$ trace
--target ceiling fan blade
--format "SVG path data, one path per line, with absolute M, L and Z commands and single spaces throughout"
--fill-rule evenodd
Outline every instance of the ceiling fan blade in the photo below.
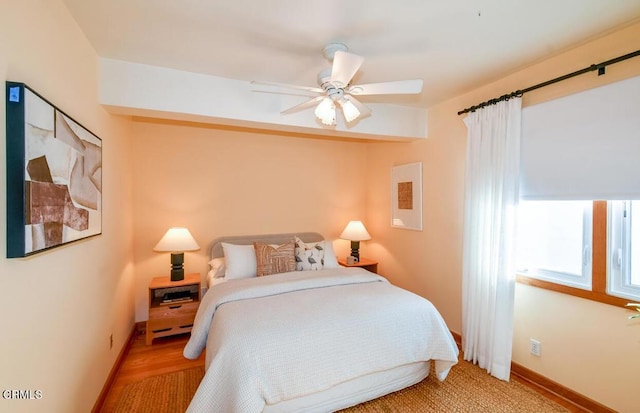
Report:
M 364 95 L 399 94 L 416 94 L 422 92 L 423 80 L 421 79 L 414 80 L 407 80 L 365 84 L 352 86 L 348 88 L 347 92 L 353 95 L 359 96 Z
M 355 74 L 359 69 L 365 59 L 358 55 L 340 51 L 336 51 L 334 55 L 331 76 L 331 82 L 335 84 L 338 87 L 344 87 L 349 84 L 350 81 Z
M 359 117 L 363 117 L 368 116 L 371 114 L 371 110 L 354 97 L 349 95 L 345 95 L 344 98 L 345 99 L 351 102 L 357 108 L 360 113 Z
M 283 115 L 288 114 L 295 112 L 314 106 L 323 99 L 326 97 L 324 96 L 317 96 L 300 104 L 296 105 L 281 112 L 279 112 Z
M 294 85 L 275 82 L 263 81 L 251 81 L 251 84 L 274 86 L 284 88 L 302 90 L 315 93 L 324 93 L 323 89 L 316 87 L 311 87 Z

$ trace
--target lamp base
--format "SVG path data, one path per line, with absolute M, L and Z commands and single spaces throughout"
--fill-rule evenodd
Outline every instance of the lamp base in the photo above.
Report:
M 184 270 L 183 268 L 177 269 L 172 268 L 171 273 L 170 280 L 173 281 L 179 281 L 184 280 Z
M 172 253 L 171 256 L 171 265 L 172 263 L 170 281 L 179 281 L 184 280 L 184 270 L 183 266 L 184 260 L 184 253 Z
M 359 262 L 360 258 L 359 253 L 359 245 L 360 241 L 351 241 L 351 254 L 349 254 L 355 258 L 355 262 Z

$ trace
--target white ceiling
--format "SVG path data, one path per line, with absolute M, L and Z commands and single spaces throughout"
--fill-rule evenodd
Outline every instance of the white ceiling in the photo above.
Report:
M 351 52 L 365 57 L 365 62 L 354 80 L 364 83 L 409 79 L 424 79 L 423 93 L 418 96 L 387 96 L 385 100 L 400 104 L 427 107 L 502 77 L 523 67 L 639 19 L 640 15 L 640 0 L 299 0 L 63 0 L 100 56 L 110 58 L 241 80 L 263 80 L 315 86 L 317 72 L 330 64 L 322 57 L 322 48 L 329 42 L 340 41 L 348 45 Z M 365 102 L 377 101 L 362 97 Z

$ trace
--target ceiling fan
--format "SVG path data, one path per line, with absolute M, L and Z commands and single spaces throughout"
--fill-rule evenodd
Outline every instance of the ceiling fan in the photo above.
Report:
M 394 94 L 417 94 L 421 92 L 423 84 L 423 79 L 352 85 L 350 83 L 364 61 L 363 57 L 348 52 L 348 47 L 341 43 L 331 43 L 323 48 L 323 54 L 333 65 L 318 72 L 317 80 L 319 87 L 307 87 L 274 82 L 258 81 L 252 81 L 251 84 L 260 84 L 307 91 L 317 95 L 309 100 L 280 112 L 284 115 L 315 106 L 315 116 L 325 125 L 332 126 L 336 124 L 336 108 L 340 107 L 345 119 L 349 123 L 361 117 L 370 115 L 371 110 L 361 103 L 355 96 Z

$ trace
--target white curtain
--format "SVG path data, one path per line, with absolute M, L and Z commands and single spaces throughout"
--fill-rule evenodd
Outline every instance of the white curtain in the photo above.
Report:
M 499 379 L 509 380 L 512 346 L 515 276 L 514 262 L 517 209 L 519 197 L 520 144 L 521 130 L 521 98 L 514 98 L 477 110 L 464 119 L 468 129 L 466 169 L 463 250 L 463 326 L 462 343 L 465 360 L 474 362 Z

